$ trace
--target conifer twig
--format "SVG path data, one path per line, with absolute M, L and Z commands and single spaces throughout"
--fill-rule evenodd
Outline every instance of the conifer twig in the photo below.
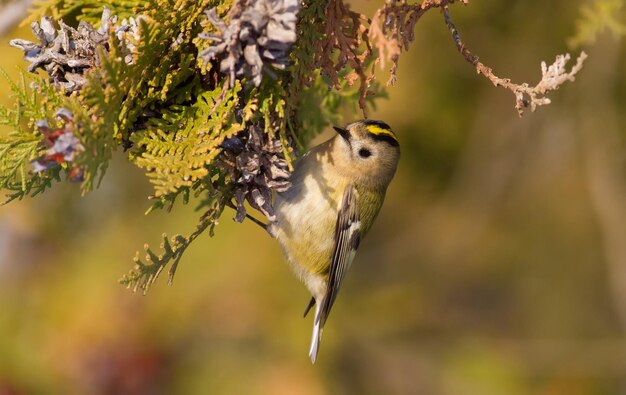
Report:
M 577 73 L 582 69 L 584 60 L 588 57 L 585 52 L 581 52 L 576 63 L 568 73 L 565 67 L 570 58 L 570 54 L 560 55 L 557 56 L 555 62 L 548 67 L 545 62 L 541 62 L 542 74 L 542 78 L 537 85 L 531 87 L 526 83 L 520 84 L 512 83 L 510 79 L 498 77 L 494 74 L 492 69 L 484 65 L 477 56 L 470 52 L 461 40 L 460 35 L 452 20 L 447 5 L 442 10 L 445 22 L 449 29 L 458 50 L 466 60 L 474 66 L 478 74 L 482 75 L 489 79 L 496 87 L 501 86 L 512 91 L 516 98 L 516 103 L 515 107 L 521 117 L 525 108 L 530 108 L 534 112 L 536 107 L 552 103 L 545 95 L 551 91 L 556 90 L 563 84 L 568 81 L 574 81 Z
M 273 237 L 273 236 L 269 230 L 268 225 L 247 213 L 245 213 L 245 217 L 249 219 L 254 223 L 261 227 L 261 228 Z M 230 208 L 236 211 L 237 213 L 238 209 L 237 207 L 234 203 L 227 201 L 225 204 L 225 206 Z

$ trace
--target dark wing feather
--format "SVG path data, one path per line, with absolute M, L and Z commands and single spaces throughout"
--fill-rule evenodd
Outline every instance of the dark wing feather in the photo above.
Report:
M 320 316 L 315 318 L 320 319 L 320 326 L 323 327 L 339 291 L 342 281 L 350 266 L 353 260 L 360 241 L 360 222 L 357 208 L 356 191 L 352 185 L 348 185 L 345 189 L 341 205 L 339 209 L 336 224 L 334 239 L 335 241 L 331 264 L 329 271 L 329 278 L 326 293 L 322 301 Z
M 312 297 L 304 311 L 303 317 L 306 317 L 311 308 L 315 305 L 316 302 L 314 297 Z

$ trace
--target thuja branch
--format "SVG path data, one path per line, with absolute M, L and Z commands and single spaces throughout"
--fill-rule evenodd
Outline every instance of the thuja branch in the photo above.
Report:
M 33 84 L 11 84 L 15 97 L 14 108 L 0 108 L 0 123 L 14 130 L 0 141 L 0 188 L 7 189 L 11 200 L 40 193 L 65 174 L 70 181 L 82 181 L 83 191 L 90 191 L 103 177 L 114 149 L 123 148 L 132 163 L 144 170 L 154 189 L 152 209 L 171 209 L 178 197 L 186 204 L 191 196 L 201 200 L 197 210 L 205 212 L 193 234 L 164 237 L 159 249 L 145 248 L 145 258 L 137 255 L 134 268 L 121 282 L 132 288 L 145 291 L 170 264 L 170 281 L 188 246 L 204 232 L 211 234 L 226 206 L 234 206 L 238 223 L 252 217 L 247 210 L 256 210 L 269 221 L 274 221 L 273 196 L 290 188 L 291 162 L 304 152 L 303 146 L 330 123 L 341 123 L 342 108 L 357 104 L 363 112 L 383 93 L 374 76 L 374 66 L 392 62 L 390 83 L 394 83 L 399 56 L 413 43 L 415 25 L 429 10 L 440 9 L 460 53 L 485 77 L 515 93 L 517 111 L 550 103 L 545 95 L 576 76 L 586 56 L 584 52 L 570 72 L 564 70 L 569 55 L 559 56 L 553 66 L 542 65 L 543 79 L 534 87 L 498 77 L 465 47 L 447 9 L 451 4 L 468 4 L 470 0 L 386 0 L 372 18 L 351 10 L 345 0 L 168 0 L 114 2 L 98 16 L 94 6 L 71 0 L 46 0 L 43 7 L 32 12 L 34 41 L 18 39 L 10 43 L 23 51 L 31 72 L 44 71 L 44 75 L 32 76 Z M 80 22 L 74 28 L 58 17 Z M 57 18 L 42 16 L 51 11 Z M 55 112 L 61 120 L 53 122 Z
M 144 263 L 141 259 L 138 251 L 134 259 L 135 267 L 126 275 L 119 282 L 136 292 L 139 288 L 145 294 L 150 286 L 154 283 L 167 265 L 171 263 L 168 275 L 168 284 L 171 285 L 179 263 L 184 253 L 191 243 L 206 230 L 209 229 L 210 236 L 213 236 L 213 231 L 224 208 L 223 197 L 212 197 L 209 208 L 201 217 L 195 231 L 190 235 L 186 237 L 179 234 L 169 239 L 167 234 L 163 233 L 162 237 L 163 241 L 159 246 L 163 252 L 160 254 L 155 253 L 147 244 L 144 247 L 146 254 Z
M 516 103 L 515 107 L 521 117 L 525 108 L 529 108 L 534 112 L 538 106 L 549 104 L 551 103 L 550 99 L 544 96 L 550 92 L 556 90 L 563 84 L 568 81 L 574 81 L 577 73 L 582 69 L 584 61 L 587 57 L 586 52 L 581 52 L 576 63 L 568 73 L 565 66 L 570 59 L 570 54 L 561 55 L 557 55 L 555 62 L 549 66 L 544 62 L 541 63 L 542 75 L 542 79 L 534 86 L 530 86 L 526 83 L 518 84 L 512 83 L 510 79 L 498 77 L 493 72 L 491 68 L 484 65 L 477 56 L 470 52 L 461 40 L 460 35 L 452 20 L 447 6 L 443 8 L 443 15 L 445 22 L 451 33 L 457 48 L 464 58 L 475 67 L 477 72 L 490 80 L 496 87 L 500 86 L 510 90 L 515 95 Z

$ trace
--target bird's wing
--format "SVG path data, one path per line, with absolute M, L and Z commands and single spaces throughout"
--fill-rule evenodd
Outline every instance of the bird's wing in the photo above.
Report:
M 348 185 L 345 189 L 341 205 L 338 212 L 335 230 L 334 241 L 334 249 L 330 266 L 328 283 L 326 293 L 322 301 L 320 320 L 321 327 L 323 327 L 339 291 L 342 282 L 354 258 L 360 242 L 360 222 L 357 207 L 356 191 L 352 185 Z
M 314 303 L 318 303 L 316 307 L 312 339 L 309 354 L 313 363 L 315 363 L 323 328 L 340 288 L 342 281 L 354 258 L 360 241 L 360 222 L 357 208 L 356 191 L 352 185 L 348 185 L 345 190 L 340 205 L 337 216 L 334 238 L 334 248 L 329 273 L 329 277 L 326 292 L 321 301 L 312 300 L 305 312 L 305 316 Z

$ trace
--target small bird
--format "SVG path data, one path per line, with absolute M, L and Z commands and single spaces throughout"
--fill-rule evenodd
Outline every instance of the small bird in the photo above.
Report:
M 315 362 L 323 329 L 344 278 L 354 258 L 360 242 L 371 227 L 383 203 L 387 188 L 395 173 L 400 153 L 398 139 L 387 124 L 381 121 L 363 120 L 349 124 L 346 128 L 334 127 L 337 133 L 333 138 L 309 150 L 295 165 L 290 180 L 292 185 L 287 191 L 277 195 L 275 203 L 276 219 L 268 225 L 267 230 L 280 244 L 293 271 L 305 284 L 313 296 L 305 310 L 304 315 L 315 305 L 314 324 L 309 356 Z

